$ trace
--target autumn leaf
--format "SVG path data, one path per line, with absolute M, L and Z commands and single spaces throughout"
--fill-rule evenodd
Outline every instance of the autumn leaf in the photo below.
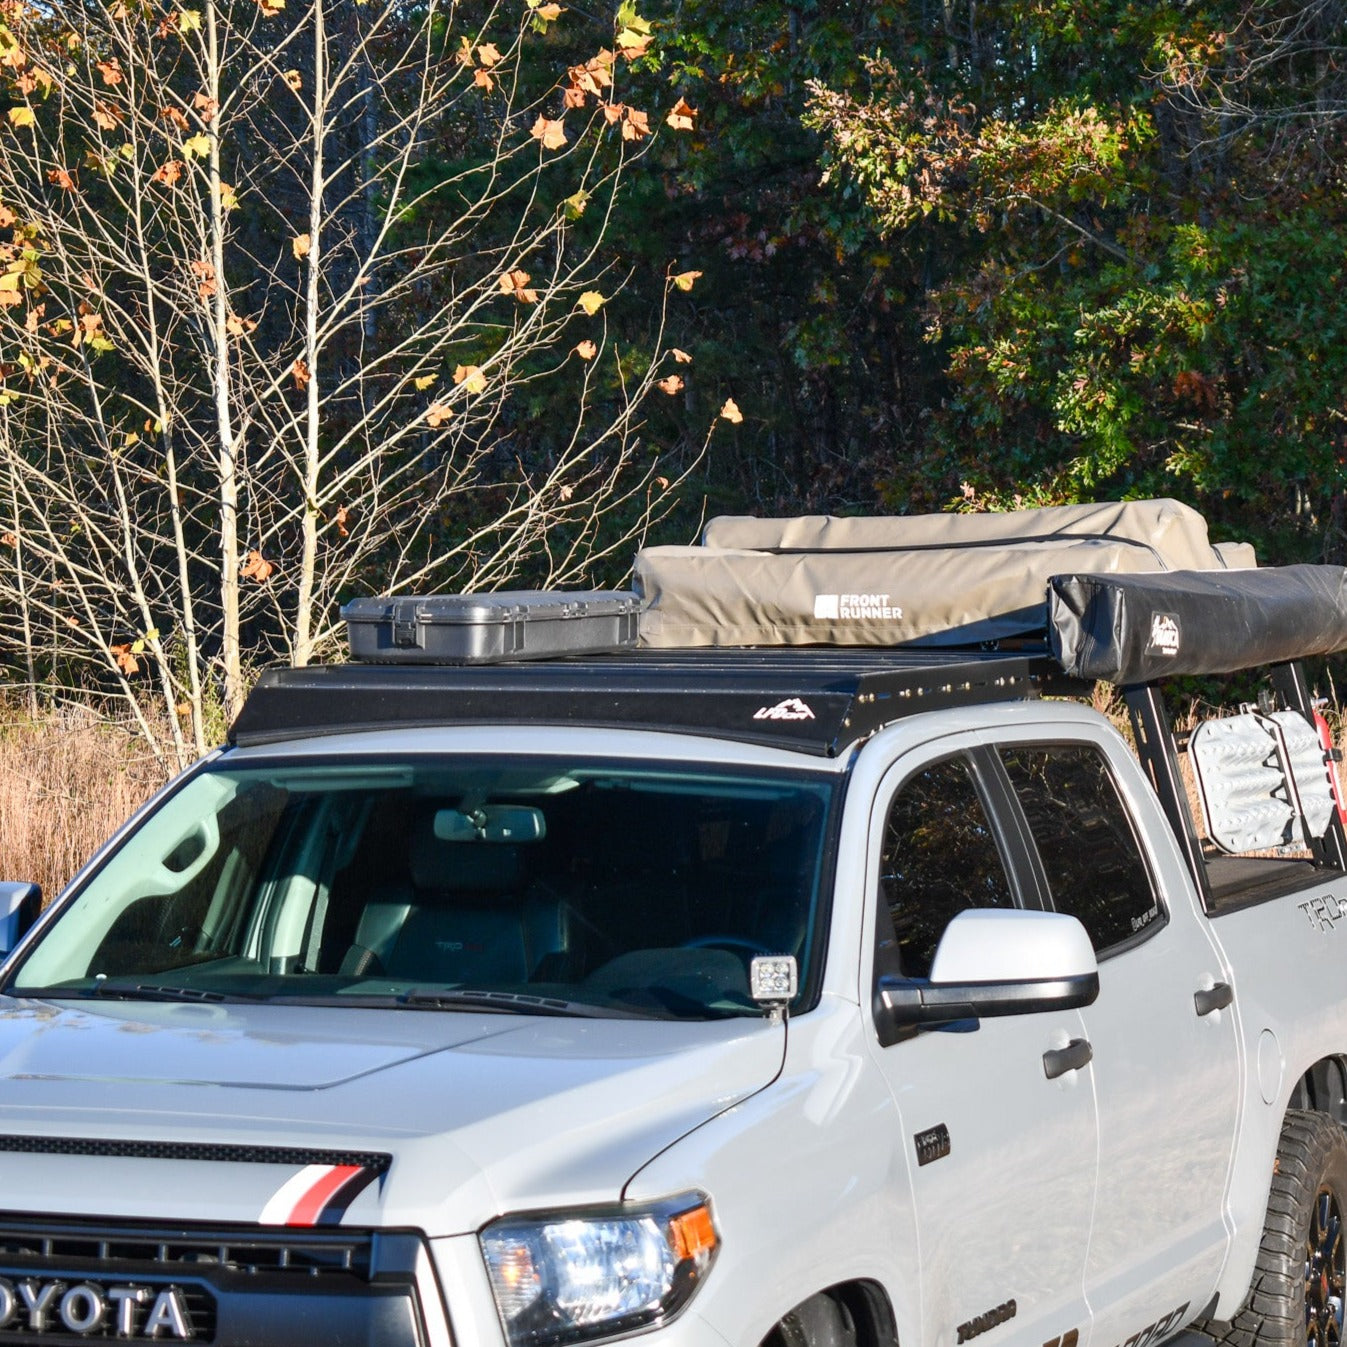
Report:
M 483 89 L 484 91 L 489 92 L 495 87 L 495 81 L 490 73 L 485 68 L 479 68 L 474 71 L 473 78 L 473 82 L 475 86 Z
M 340 537 L 347 537 L 349 533 L 347 526 L 349 519 L 349 512 L 347 507 L 343 506 L 338 508 L 333 521 Z
M 307 387 L 312 377 L 310 368 L 302 358 L 297 358 L 290 369 L 297 390 L 304 391 Z
M 96 62 L 96 67 L 107 87 L 114 87 L 124 81 L 124 76 L 118 60 L 114 57 L 110 60 Z
M 32 126 L 35 122 L 35 114 L 32 108 L 26 105 L 17 105 L 8 109 L 7 116 L 11 124 L 16 128 Z
M 576 354 L 584 361 L 589 361 L 594 359 L 597 354 L 598 349 L 596 344 L 592 340 L 586 339 L 578 343 L 574 349 Z
M 138 672 L 140 668 L 140 663 L 132 652 L 131 643 L 109 645 L 109 651 L 112 656 L 117 667 L 122 673 L 129 676 Z
M 62 168 L 58 168 L 48 171 L 48 181 L 68 191 L 76 191 L 76 186 L 74 180 L 68 171 Z
M 667 490 L 671 484 L 669 478 L 661 475 L 654 478 L 655 484 L 663 490 Z
M 200 297 L 204 302 L 214 296 L 218 290 L 216 275 L 212 264 L 203 260 L 193 260 L 190 264 L 190 268 L 193 274 L 198 280 L 198 289 Z
M 177 15 L 179 33 L 186 35 L 201 28 L 201 15 L 199 11 L 191 10 L 183 10 Z
M 285 0 L 258 0 L 258 8 L 265 17 L 274 17 L 284 9 L 285 5 Z
M 249 551 L 245 560 L 240 568 L 240 575 L 246 579 L 252 579 L 262 583 L 266 581 L 272 575 L 276 568 L 274 564 L 263 557 L 258 550 L 254 549 Z
M 204 158 L 210 154 L 211 142 L 209 136 L 203 133 L 199 133 L 183 141 L 183 151 L 189 157 L 193 156 Z
M 456 367 L 453 377 L 454 384 L 464 386 L 469 394 L 479 394 L 485 389 L 487 382 L 486 376 L 478 365 L 460 365 Z
M 438 375 L 432 373 L 428 375 L 415 378 L 413 384 L 417 391 L 425 391 L 437 381 Z
M 283 72 L 282 78 L 285 84 L 295 93 L 301 93 L 303 86 L 303 79 L 298 69 L 289 69 Z
M 95 100 L 92 116 L 96 126 L 105 131 L 114 131 L 118 125 L 121 114 L 119 110 L 99 100 Z
M 223 210 L 227 212 L 236 208 L 238 204 L 236 189 L 230 184 L 221 181 L 218 185 L 220 203 Z
M 14 225 L 18 219 L 17 215 L 8 207 L 0 203 L 0 228 L 8 228 Z
M 691 131 L 694 127 L 697 110 L 689 106 L 681 96 L 677 103 L 666 117 L 666 123 L 674 130 Z
M 496 46 L 491 43 L 480 44 L 476 49 L 476 54 L 479 62 L 488 68 L 500 63 L 503 58 Z
M 217 101 L 200 91 L 193 96 L 193 107 L 198 113 L 201 119 L 205 124 L 209 124 L 213 121 L 218 110 Z
M 628 108 L 624 118 L 622 128 L 622 136 L 623 140 L 636 141 L 646 138 L 650 135 L 648 116 L 645 112 L 636 109 Z
M 12 548 L 17 548 L 19 540 L 16 534 L 12 532 L 5 532 L 0 538 L 0 546 Z
M 175 186 L 183 174 L 184 165 L 182 161 L 175 159 L 171 159 L 158 168 L 151 176 L 151 181 L 161 183 L 167 186 Z
M 182 131 L 186 131 L 191 127 L 188 118 L 179 108 L 168 106 L 161 109 L 161 117 Z
M 471 42 L 465 34 L 459 38 L 460 45 L 454 57 L 461 66 L 470 67 L 474 64 L 474 59 Z
M 436 402 L 428 408 L 425 416 L 426 424 L 433 429 L 437 429 L 446 423 L 453 415 L 453 409 L 446 404 L 441 402 Z
M 620 31 L 616 37 L 615 44 L 620 55 L 629 61 L 633 61 L 645 55 L 653 40 L 652 35 L 647 32 L 643 33 L 629 27 Z
M 578 305 L 589 316 L 594 316 L 605 303 L 605 298 L 601 293 L 592 290 L 584 292 L 579 298 Z
M 567 142 L 563 122 L 559 119 L 549 119 L 539 114 L 529 134 L 535 139 L 539 140 L 545 149 L 554 150 L 562 148 Z
M 589 193 L 581 189 L 564 200 L 563 205 L 567 218 L 573 221 L 579 219 L 584 213 L 590 199 Z
M 596 97 L 602 96 L 604 90 L 612 85 L 612 68 L 614 60 L 613 54 L 603 49 L 598 55 L 580 65 L 569 67 L 568 76 L 571 87 Z
M 534 11 L 538 18 L 547 23 L 556 21 L 565 10 L 560 4 L 554 2 L 538 6 Z
M 744 418 L 735 401 L 731 398 L 726 400 L 718 415 L 732 424 L 741 424 Z
M 681 364 L 692 363 L 693 357 L 687 352 L 675 347 L 671 349 L 671 354 L 673 355 L 675 362 Z
M 657 381 L 657 387 L 667 395 L 673 396 L 682 391 L 685 386 L 684 380 L 676 373 Z
M 604 104 L 603 113 L 606 123 L 611 126 L 620 120 L 625 110 L 625 106 L 620 103 L 611 103 Z
M 585 106 L 587 95 L 584 89 L 574 86 L 568 86 L 563 93 L 563 105 L 566 109 L 581 108 Z
M 295 236 L 292 240 L 292 252 L 296 260 L 302 260 L 310 254 L 312 241 L 310 233 L 306 232 Z
M 680 291 L 689 292 L 693 289 L 695 283 L 703 274 L 699 269 L 676 274 L 672 277 L 673 283 Z
M 535 304 L 538 300 L 538 294 L 536 290 L 527 288 L 530 277 L 529 273 L 516 269 L 499 276 L 499 287 L 506 293 L 512 293 L 519 302 L 525 304 Z
M 247 335 L 255 331 L 258 325 L 255 320 L 243 318 L 231 313 L 226 320 L 226 327 L 229 334 L 235 337 Z

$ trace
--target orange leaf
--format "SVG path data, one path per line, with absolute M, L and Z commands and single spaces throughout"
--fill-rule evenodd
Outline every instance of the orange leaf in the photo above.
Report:
M 502 275 L 498 278 L 500 287 L 505 293 L 512 293 L 519 302 L 526 304 L 535 304 L 538 299 L 537 291 L 526 287 L 530 278 L 529 273 L 516 269 Z
M 175 159 L 171 159 L 156 170 L 151 176 L 151 182 L 160 182 L 167 186 L 174 186 L 181 178 L 184 166 L 182 161 Z
M 636 141 L 647 137 L 651 134 L 647 115 L 644 111 L 628 108 L 622 126 L 622 136 L 624 140 Z
M 297 358 L 292 365 L 291 371 L 296 387 L 299 391 L 305 391 L 311 379 L 311 371 L 306 362 L 301 358 Z
M 302 91 L 303 83 L 301 73 L 296 69 L 289 69 L 283 72 L 282 78 L 285 83 L 293 92 L 298 93 Z
M 0 228 L 7 228 L 16 223 L 18 218 L 16 214 L 6 206 L 0 203 Z
M 591 340 L 586 339 L 577 344 L 575 348 L 575 352 L 582 360 L 589 361 L 595 358 L 598 350 L 597 345 Z
M 120 111 L 114 107 L 100 101 L 95 101 L 92 117 L 95 123 L 99 128 L 105 131 L 111 131 L 116 129 L 121 115 Z
M 109 646 L 109 650 L 119 670 L 126 675 L 131 675 L 139 672 L 140 664 L 132 652 L 131 643 L 123 643 Z
M 504 58 L 494 44 L 486 43 L 478 46 L 476 52 L 478 59 L 483 66 L 492 67 L 499 63 Z
M 312 241 L 310 233 L 306 232 L 295 236 L 292 240 L 292 251 L 296 260 L 301 260 L 310 254 Z
M 48 181 L 68 191 L 75 191 L 75 183 L 69 172 L 62 168 L 49 170 Z
M 0 546 L 14 548 L 18 546 L 18 537 L 12 532 L 7 532 L 0 536 Z
M 691 291 L 697 279 L 704 275 L 701 271 L 693 270 L 674 275 L 672 279 L 674 284 L 680 291 L 687 292 Z
M 432 428 L 438 428 L 449 420 L 454 414 L 452 408 L 440 401 L 431 405 L 427 410 L 425 418 L 428 425 Z
M 343 506 L 338 508 L 333 521 L 337 529 L 339 536 L 344 537 L 348 536 L 349 531 L 347 525 L 349 518 L 349 512 L 347 507 Z
M 733 398 L 726 400 L 719 414 L 724 419 L 733 424 L 741 424 L 744 418 Z
M 624 104 L 619 103 L 606 103 L 603 108 L 603 114 L 608 125 L 612 125 L 619 121 L 625 110 Z
M 276 568 L 274 564 L 264 558 L 258 550 L 254 549 L 249 551 L 245 560 L 240 569 L 240 574 L 243 578 L 256 580 L 260 583 L 265 582 L 272 575 Z
M 563 122 L 559 119 L 549 119 L 539 114 L 530 132 L 532 138 L 540 141 L 545 149 L 554 150 L 562 148 L 567 142 Z
M 655 483 L 663 490 L 667 490 L 670 485 L 670 479 L 665 476 L 656 476 L 654 479 Z
M 584 107 L 587 95 L 584 89 L 574 86 L 565 88 L 563 95 L 563 106 L 568 109 Z
M 611 86 L 612 82 L 611 70 L 614 58 L 611 52 L 601 51 L 599 55 L 581 65 L 569 68 L 568 77 L 573 87 L 587 94 L 599 97 L 604 89 Z
M 114 57 L 110 60 L 97 62 L 96 66 L 105 84 L 110 87 L 114 87 L 122 82 L 124 78 L 118 59 Z
M 242 318 L 231 313 L 226 320 L 226 327 L 229 334 L 236 337 L 249 334 L 258 328 L 255 320 Z
M 213 121 L 218 109 L 218 103 L 203 92 L 198 92 L 193 99 L 193 107 L 199 114 L 203 122 L 207 124 Z
M 673 396 L 682 391 L 685 386 L 684 380 L 676 373 L 657 381 L 657 385 L 666 395 Z
M 565 11 L 561 5 L 553 2 L 541 5 L 535 12 L 538 17 L 546 22 L 553 22 Z
M 689 131 L 693 129 L 697 110 L 688 105 L 682 97 L 666 117 L 666 123 L 674 130 L 680 130 Z
M 645 54 L 653 40 L 652 34 L 638 33 L 631 29 L 626 29 L 618 35 L 616 44 L 619 54 L 628 60 L 634 61 Z
M 185 131 L 191 127 L 186 115 L 176 107 L 168 106 L 161 109 L 161 117 L 179 129 Z
M 676 363 L 691 363 L 693 359 L 691 355 L 679 348 L 671 348 L 671 353 L 674 358 Z
M 474 85 L 489 93 L 494 88 L 495 82 L 489 71 L 483 68 L 479 68 L 474 71 L 473 78 Z

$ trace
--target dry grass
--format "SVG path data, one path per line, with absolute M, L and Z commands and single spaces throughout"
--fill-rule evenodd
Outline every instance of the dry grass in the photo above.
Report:
M 148 752 L 144 743 L 125 728 L 98 719 L 93 712 L 70 706 L 34 720 L 11 707 L 0 709 L 0 879 L 38 881 L 47 899 L 57 894 L 104 840 L 168 777 L 169 771 Z

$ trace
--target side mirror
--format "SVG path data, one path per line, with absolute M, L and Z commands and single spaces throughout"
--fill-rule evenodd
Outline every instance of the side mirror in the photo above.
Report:
M 961 912 L 949 924 L 937 948 L 928 982 L 883 975 L 876 982 L 875 1013 L 884 1041 L 893 1041 L 901 1029 L 995 1016 L 1072 1009 L 1093 1003 L 1099 992 L 1097 962 L 1089 938 L 1079 920 L 1066 914 L 1022 910 L 978 909 Z
M 35 883 L 19 882 L 0 882 L 0 959 L 10 953 L 36 921 L 41 909 L 41 887 Z

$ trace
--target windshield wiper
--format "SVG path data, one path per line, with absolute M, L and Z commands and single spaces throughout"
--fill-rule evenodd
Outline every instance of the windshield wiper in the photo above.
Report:
M 397 998 L 397 1004 L 416 1008 L 437 1009 L 474 1008 L 509 1013 L 597 1018 L 659 1018 L 645 1012 L 520 993 L 488 990 L 461 989 L 444 991 L 411 991 Z
M 68 996 L 77 996 L 103 999 L 221 1003 L 241 1001 L 259 1001 L 266 998 L 240 993 L 227 993 L 197 988 L 152 984 L 137 984 L 130 986 L 99 981 L 90 988 L 79 991 L 68 991 L 60 989 L 42 989 L 41 994 L 55 999 Z

